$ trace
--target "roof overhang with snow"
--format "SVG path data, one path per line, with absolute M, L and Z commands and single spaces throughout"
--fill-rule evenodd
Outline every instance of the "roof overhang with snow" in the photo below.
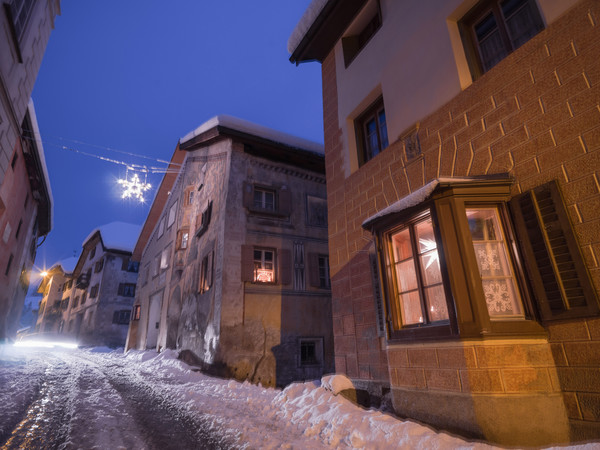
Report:
M 41 237 L 48 234 L 52 228 L 53 222 L 53 201 L 49 177 L 33 101 L 30 98 L 25 119 L 25 128 L 23 131 L 24 136 L 22 148 L 32 194 L 38 208 L 37 218 L 38 222 L 38 232 Z
M 291 54 L 290 61 L 296 64 L 315 60 L 321 63 L 330 52 L 357 15 L 369 0 L 313 0 L 291 34 L 288 44 L 288 50 Z
M 495 192 L 501 195 L 509 195 L 513 179 L 506 173 L 472 177 L 440 177 L 430 182 L 366 219 L 362 224 L 363 228 L 371 231 L 386 227 L 392 224 L 405 215 L 409 214 L 439 193 L 452 189 L 457 194 L 461 194 L 463 188 L 467 194 L 471 197 L 478 193 L 485 197 L 489 196 L 491 192 Z
M 278 131 L 237 118 L 225 115 L 219 115 L 209 120 L 187 135 L 180 139 L 179 147 L 183 150 L 191 151 L 208 146 L 221 139 L 230 138 L 243 144 L 246 152 L 253 155 L 276 161 L 285 162 L 298 167 L 325 174 L 325 168 L 323 152 L 323 145 Z

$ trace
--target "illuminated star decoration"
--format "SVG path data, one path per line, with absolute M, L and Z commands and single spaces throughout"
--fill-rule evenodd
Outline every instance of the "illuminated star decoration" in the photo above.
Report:
M 123 199 L 128 198 L 136 198 L 141 202 L 139 203 L 144 203 L 145 201 L 143 193 L 151 188 L 151 186 L 149 183 L 141 182 L 137 174 L 134 174 L 131 180 L 127 180 L 127 175 L 125 179 L 118 179 L 118 183 L 123 186 L 124 192 L 123 190 L 122 197 Z
M 420 239 L 419 242 L 424 248 L 423 252 L 424 254 L 432 250 L 436 250 L 436 242 L 434 240 L 426 239 Z M 433 263 L 438 262 L 439 264 L 439 256 L 437 250 L 426 255 L 429 258 L 424 269 L 428 269 Z

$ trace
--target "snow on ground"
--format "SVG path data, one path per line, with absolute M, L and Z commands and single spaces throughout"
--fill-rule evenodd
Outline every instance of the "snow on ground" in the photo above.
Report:
M 158 353 L 150 351 L 130 351 L 126 354 L 106 348 L 96 348 L 54 354 L 51 364 L 56 364 L 56 358 L 76 367 L 94 367 L 98 374 L 121 371 L 131 382 L 141 385 L 144 391 L 159 396 L 208 424 L 210 428 L 242 448 L 362 448 L 377 449 L 400 448 L 473 449 L 491 449 L 495 447 L 483 443 L 466 441 L 445 433 L 437 433 L 431 429 L 413 422 L 400 420 L 390 415 L 373 409 L 367 410 L 355 405 L 336 393 L 350 386 L 350 380 L 338 375 L 325 377 L 320 381 L 295 383 L 281 390 L 207 376 L 196 371 L 177 359 L 177 352 L 169 350 Z M 34 372 L 44 372 L 46 354 L 20 356 L 0 349 L 0 436 L 2 431 L 3 421 L 10 412 L 19 409 L 36 388 Z M 111 410 L 111 396 L 99 385 L 93 402 L 96 413 L 93 419 L 96 423 L 106 421 L 106 429 L 114 428 L 114 417 L 109 413 L 100 414 L 98 409 Z M 599 448 L 596 444 L 576 446 L 581 449 Z M 26 358 L 27 365 L 16 364 L 19 359 Z M 82 398 L 81 402 L 90 402 L 88 389 L 86 399 Z

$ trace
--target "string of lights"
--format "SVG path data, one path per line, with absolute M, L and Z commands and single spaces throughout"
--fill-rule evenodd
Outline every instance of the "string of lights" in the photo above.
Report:
M 126 174 L 124 179 L 118 179 L 117 183 L 122 186 L 123 190 L 121 197 L 122 199 L 132 198 L 136 199 L 142 203 L 146 202 L 143 193 L 151 189 L 151 184 L 147 182 L 147 175 L 150 173 L 154 174 L 159 173 L 179 173 L 182 164 L 177 163 L 134 153 L 91 144 L 79 143 L 85 145 L 128 155 L 133 157 L 147 159 L 157 163 L 166 164 L 168 167 L 151 166 L 124 161 L 85 151 L 72 146 L 68 146 L 47 141 L 40 141 L 45 146 L 50 146 L 55 147 L 118 165 L 126 167 Z M 34 141 L 37 140 L 31 136 L 23 135 L 22 138 Z M 141 180 L 137 173 L 144 173 L 144 181 Z M 133 172 L 132 178 L 129 177 L 129 171 Z M 61 140 L 68 140 L 63 138 L 57 138 Z

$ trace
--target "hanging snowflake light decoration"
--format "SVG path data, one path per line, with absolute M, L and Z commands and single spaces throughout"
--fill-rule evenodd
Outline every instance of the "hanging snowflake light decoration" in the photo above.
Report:
M 122 194 L 122 199 L 129 198 L 136 198 L 142 203 L 146 202 L 143 196 L 144 192 L 150 189 L 151 185 L 145 182 L 141 182 L 136 172 L 133 176 L 130 181 L 126 175 L 125 179 L 118 179 L 117 182 L 122 186 L 124 190 Z

